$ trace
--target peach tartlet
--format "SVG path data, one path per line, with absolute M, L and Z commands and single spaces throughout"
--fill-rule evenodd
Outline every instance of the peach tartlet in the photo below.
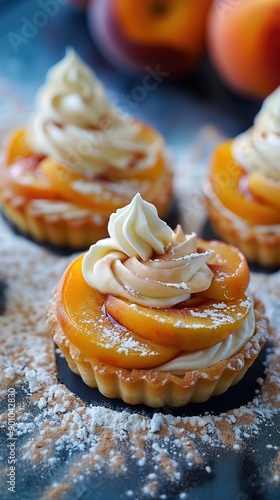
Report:
M 167 404 L 176 407 L 182 406 L 190 402 L 203 402 L 213 395 L 221 394 L 242 378 L 259 353 L 267 338 L 267 322 L 263 315 L 263 305 L 248 292 L 249 272 L 247 263 L 242 253 L 234 247 L 223 242 L 198 240 L 195 233 L 185 235 L 179 225 L 174 231 L 158 217 L 156 208 L 137 194 L 128 206 L 118 209 L 110 218 L 108 226 L 110 237 L 99 241 L 84 254 L 77 257 L 70 265 L 61 279 L 48 305 L 48 323 L 55 342 L 64 354 L 71 370 L 80 375 L 88 386 L 98 388 L 103 395 L 110 398 L 119 398 L 130 404 L 143 403 L 152 407 L 159 407 Z
M 24 128 L 13 131 L 5 142 L 0 177 L 0 197 L 3 211 L 9 221 L 23 233 L 41 242 L 78 249 L 86 248 L 91 244 L 107 235 L 107 227 L 110 214 L 120 207 L 127 205 L 137 192 L 156 206 L 162 217 L 167 215 L 172 199 L 172 174 L 164 141 L 161 135 L 151 127 L 123 113 L 108 102 L 103 86 L 91 70 L 79 58 L 71 48 L 63 60 L 49 70 L 45 84 L 37 95 L 37 109 Z
M 239 247 L 249 261 L 266 266 L 280 266 L 280 261 L 280 87 L 266 98 L 259 112 L 256 116 L 252 127 L 232 140 L 228 140 L 217 147 L 214 153 L 205 190 L 207 207 L 212 226 L 219 237 L 226 241 Z

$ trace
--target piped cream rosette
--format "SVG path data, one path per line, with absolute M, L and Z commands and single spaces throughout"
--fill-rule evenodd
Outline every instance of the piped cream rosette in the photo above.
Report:
M 185 236 L 180 226 L 173 232 L 170 227 L 158 217 L 155 207 L 142 200 L 138 193 L 130 204 L 111 216 L 108 227 L 109 233 L 112 237 L 98 242 L 90 248 L 83 261 L 83 274 L 86 282 L 94 288 L 105 294 L 112 294 L 123 297 L 136 303 L 152 307 L 169 307 L 188 299 L 192 293 L 203 291 L 209 287 L 213 274 L 206 263 L 213 252 L 209 250 L 198 252 L 196 234 Z M 156 254 L 156 259 L 151 257 Z
M 142 124 L 120 110 L 114 107 L 109 103 L 103 86 L 94 73 L 77 55 L 73 49 L 68 49 L 65 58 L 49 70 L 47 74 L 47 82 L 38 93 L 37 100 L 37 108 L 27 127 L 27 139 L 33 150 L 37 153 L 52 157 L 56 161 L 82 173 L 89 178 L 106 173 L 110 169 L 125 170 L 130 167 L 135 159 L 135 155 L 146 156 L 147 150 L 151 147 L 151 156 L 156 145 L 150 143 L 142 133 L 143 128 Z

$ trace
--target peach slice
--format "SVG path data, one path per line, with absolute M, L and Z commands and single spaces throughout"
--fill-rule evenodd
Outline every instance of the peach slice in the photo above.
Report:
M 210 170 L 210 180 L 213 190 L 224 206 L 240 217 L 247 220 L 253 224 L 262 225 L 276 224 L 280 222 L 280 213 L 278 209 L 268 204 L 264 201 L 250 193 L 249 189 L 243 189 L 244 183 L 248 177 L 244 168 L 236 163 L 233 158 L 231 152 L 231 141 L 227 141 L 219 146 L 216 150 Z
M 145 339 L 112 320 L 104 310 L 104 302 L 105 296 L 87 285 L 83 277 L 81 269 L 83 254 L 69 266 L 61 280 L 57 292 L 57 316 L 61 326 L 67 337 L 74 345 L 84 353 L 87 359 L 95 359 L 108 364 L 130 369 L 147 369 L 155 367 L 172 359 L 178 355 L 180 350 L 176 347 L 162 345 Z
M 31 149 L 26 141 L 26 133 L 24 129 L 17 129 L 9 136 L 4 146 L 4 157 L 5 161 L 1 171 L 1 176 L 2 186 L 10 189 L 14 194 L 26 197 L 32 199 L 54 199 L 59 198 L 52 188 L 51 184 L 44 174 L 40 169 L 40 163 L 42 156 L 35 154 Z
M 18 129 L 13 131 L 6 141 L 4 148 L 4 157 L 6 165 L 10 165 L 18 159 L 27 158 L 33 155 L 34 153 L 29 146 L 26 141 L 26 134 L 24 129 Z
M 255 195 L 262 199 L 269 204 L 273 205 L 279 209 L 280 207 L 280 182 L 275 181 L 267 178 L 257 172 L 251 172 L 248 178 L 248 189 Z
M 59 195 L 54 190 L 51 185 L 51 184 L 40 168 L 40 157 L 33 155 L 26 158 L 18 159 L 9 165 L 1 167 L 1 180 L 2 186 L 11 190 L 16 195 L 22 196 L 29 199 L 61 199 Z
M 142 158 L 140 157 L 136 158 L 137 166 L 132 166 L 129 168 L 120 170 L 116 168 L 110 168 L 107 173 L 104 174 L 107 180 L 113 179 L 150 180 L 155 181 L 161 174 L 164 168 L 164 164 L 166 160 L 162 154 L 157 154 L 155 158 Z
M 117 322 L 123 325 L 127 328 L 147 339 L 168 346 L 175 346 L 184 351 L 194 351 L 210 347 L 227 338 L 232 331 L 236 329 L 244 320 L 249 313 L 251 305 L 250 300 L 244 295 L 237 299 L 225 302 L 217 302 L 216 300 L 204 298 L 200 305 L 188 307 L 163 309 L 151 308 L 130 303 L 124 299 L 110 295 L 105 300 L 105 309 Z
M 87 208 L 98 209 L 100 210 L 105 209 L 111 213 L 115 211 L 121 206 L 126 205 L 130 200 L 129 196 L 124 194 L 120 197 L 115 192 L 114 195 L 110 189 L 110 182 L 102 181 L 99 177 L 97 181 L 87 179 L 79 173 L 61 164 L 56 162 L 50 158 L 45 158 L 41 164 L 41 168 L 49 180 L 56 191 L 67 200 L 71 202 L 76 203 Z
M 210 249 L 215 251 L 214 255 L 206 262 L 214 274 L 210 287 L 202 293 L 207 297 L 218 300 L 231 300 L 236 299 L 244 294 L 249 284 L 250 278 L 250 273 L 246 258 L 239 249 L 231 245 L 218 241 L 205 241 L 198 238 L 198 245 L 204 249 Z

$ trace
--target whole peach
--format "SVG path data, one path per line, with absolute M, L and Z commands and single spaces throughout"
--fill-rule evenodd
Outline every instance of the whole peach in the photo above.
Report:
M 205 47 L 205 29 L 208 9 L 212 0 L 157 0 L 90 0 L 88 8 L 88 20 L 89 30 L 104 56 L 116 67 L 128 71 L 144 72 L 147 67 L 160 67 L 160 70 L 172 76 L 186 73 L 195 67 L 204 55 Z
M 251 98 L 263 99 L 280 84 L 280 0 L 216 0 L 212 5 L 209 13 L 207 27 L 207 37 L 208 49 L 214 65 L 225 82 L 236 92 Z

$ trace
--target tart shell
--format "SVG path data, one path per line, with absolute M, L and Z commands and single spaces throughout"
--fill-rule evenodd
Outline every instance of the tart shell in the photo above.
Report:
M 209 182 L 204 190 L 206 206 L 210 221 L 213 228 L 218 237 L 226 242 L 234 245 L 238 247 L 246 257 L 249 262 L 259 264 L 266 267 L 271 267 L 280 266 L 280 224 L 263 226 L 250 224 L 245 220 L 237 216 L 223 205 L 214 192 Z
M 15 198 L 7 193 L 2 193 L 1 206 L 3 212 L 9 222 L 18 230 L 25 235 L 40 243 L 46 244 L 50 244 L 57 247 L 68 247 L 77 250 L 85 248 L 91 245 L 93 241 L 107 237 L 107 227 L 109 216 L 96 216 L 88 210 L 82 210 L 76 206 L 78 216 L 71 218 L 67 217 L 67 212 L 56 214 L 44 213 L 36 208 L 33 201 L 28 201 L 22 198 Z
M 49 200 L 30 200 L 20 196 L 16 196 L 13 192 L 8 189 L 3 188 L 0 192 L 1 208 L 8 221 L 13 225 L 23 234 L 31 238 L 40 243 L 50 244 L 56 247 L 66 247 L 76 250 L 81 250 L 87 248 L 95 242 L 108 236 L 108 230 L 107 230 L 110 214 L 104 206 L 104 212 L 95 211 L 95 210 L 78 206 L 63 200 L 58 200 L 54 202 Z M 167 165 L 157 182 L 151 183 L 149 194 L 149 201 L 157 207 L 158 213 L 160 218 L 167 218 L 173 199 L 172 178 L 173 174 Z M 64 205 L 64 209 L 60 208 Z
M 96 388 L 105 396 L 109 398 L 119 398 L 130 405 L 141 404 L 156 408 L 168 405 L 175 407 L 180 407 L 192 402 L 203 402 L 214 396 L 226 392 L 229 387 L 240 381 L 259 354 L 268 337 L 268 323 L 264 313 L 264 306 L 259 300 L 255 300 L 254 308 L 256 325 L 254 334 L 238 353 L 205 369 L 187 371 L 184 376 L 180 377 L 168 372 L 159 372 L 155 370 L 124 369 L 99 362 L 94 357 L 94 353 L 90 356 L 76 348 L 67 338 L 59 323 L 56 313 L 56 300 L 55 293 L 48 306 L 48 322 L 54 341 L 64 355 L 70 368 L 75 374 L 80 375 L 84 382 L 91 388 Z

